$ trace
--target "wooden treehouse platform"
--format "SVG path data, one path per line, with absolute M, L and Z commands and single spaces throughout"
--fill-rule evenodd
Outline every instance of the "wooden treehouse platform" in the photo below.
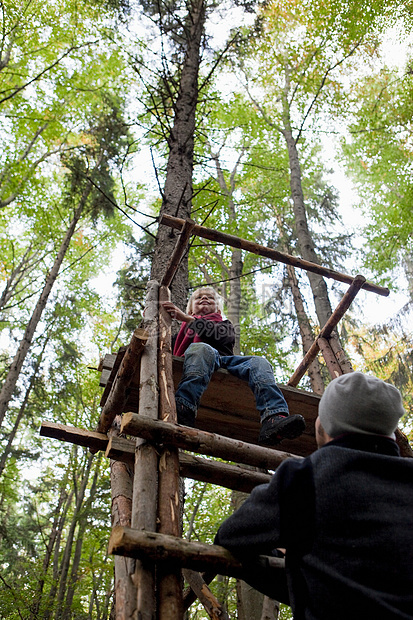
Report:
M 363 276 L 352 277 L 248 241 L 197 225 L 193 221 L 164 216 L 160 223 L 180 230 L 177 243 L 162 281 L 149 283 L 146 303 L 144 324 L 134 332 L 130 344 L 102 360 L 100 384 L 104 388 L 99 422 L 93 431 L 47 422 L 42 423 L 41 435 L 88 447 L 92 452 L 103 451 L 111 461 L 112 531 L 109 542 L 109 552 L 115 555 L 115 607 L 117 620 L 182 620 L 184 612 L 198 597 L 211 618 L 225 620 L 226 614 L 207 585 L 216 574 L 242 576 L 242 565 L 228 551 L 220 547 L 181 540 L 180 476 L 205 481 L 248 493 L 258 484 L 269 481 L 272 472 L 287 458 L 301 458 L 315 451 L 314 427 L 320 396 L 296 387 L 314 359 L 320 351 L 332 378 L 353 370 L 333 331 L 361 288 L 386 296 L 389 290 L 367 282 Z M 246 383 L 221 370 L 215 373 L 202 399 L 194 429 L 177 424 L 174 392 L 181 375 L 183 359 L 171 356 L 171 320 L 160 304 L 170 298 L 169 285 L 193 234 L 271 258 L 348 284 L 349 288 L 287 384 L 279 386 L 286 399 L 292 414 L 299 413 L 306 419 L 307 428 L 303 435 L 295 440 L 283 440 L 276 449 L 258 446 L 259 418 L 252 393 Z M 396 435 L 403 455 L 411 457 L 413 453 L 405 437 L 398 431 Z M 182 574 L 189 587 L 182 591 Z M 284 560 L 272 559 L 273 564 L 282 565 Z
M 212 433 L 217 432 L 221 435 L 252 444 L 256 444 L 260 427 L 259 414 L 255 406 L 254 396 L 247 383 L 231 375 L 226 369 L 220 369 L 212 375 L 210 383 L 201 400 L 196 419 L 196 428 Z M 281 445 L 283 450 L 302 456 L 306 456 L 312 453 L 316 448 L 314 432 L 314 426 L 317 415 L 320 396 L 313 393 L 286 385 L 278 384 L 287 402 L 291 414 L 301 414 L 306 420 L 306 430 L 300 437 L 294 440 L 283 440 Z M 100 404 L 104 406 L 116 376 L 117 371 L 125 353 L 125 348 L 121 348 L 117 355 L 109 354 L 103 359 L 100 385 L 105 388 Z M 139 408 L 139 390 L 140 376 L 135 376 L 129 386 L 123 412 L 130 412 L 137 413 Z M 176 389 L 182 374 L 183 358 L 173 356 L 172 366 L 174 387 Z

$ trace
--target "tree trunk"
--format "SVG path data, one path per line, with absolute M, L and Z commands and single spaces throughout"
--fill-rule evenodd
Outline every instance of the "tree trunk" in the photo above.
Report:
M 191 215 L 193 160 L 195 121 L 195 116 L 198 98 L 198 76 L 200 60 L 200 48 L 205 19 L 205 11 L 204 0 L 190 0 L 189 5 L 190 17 L 187 21 L 191 25 L 186 31 L 188 36 L 186 53 L 182 68 L 178 96 L 174 107 L 175 113 L 173 126 L 169 136 L 169 151 L 162 205 L 160 215 L 167 214 L 180 216 L 185 219 Z M 151 279 L 161 280 L 176 242 L 177 232 L 172 230 L 165 226 L 159 226 L 151 272 Z M 172 300 L 180 307 L 185 307 L 187 292 L 188 274 L 187 261 L 184 257 L 171 286 Z
M 296 233 L 301 252 L 302 257 L 306 260 L 319 264 L 319 260 L 316 254 L 314 245 L 308 225 L 307 216 L 301 179 L 301 171 L 298 152 L 295 139 L 292 132 L 288 99 L 290 88 L 289 72 L 288 67 L 285 70 L 285 86 L 282 100 L 283 108 L 283 126 L 282 133 L 286 141 L 289 156 L 291 196 L 292 196 Z M 321 328 L 332 314 L 332 310 L 328 295 L 328 290 L 325 281 L 322 276 L 311 272 L 307 272 L 314 300 L 317 315 Z
M 131 527 L 132 503 L 133 477 L 133 471 L 129 464 L 115 460 L 110 460 L 111 500 L 112 498 L 112 527 L 119 525 Z M 114 556 L 114 593 L 113 616 L 116 620 L 122 620 L 133 617 L 133 612 L 136 608 L 136 587 L 133 581 L 134 568 L 135 564 L 132 559 L 119 556 Z M 118 415 L 115 419 L 109 432 L 109 436 L 119 436 L 120 416 Z
M 71 563 L 71 569 L 70 580 L 68 588 L 63 612 L 61 616 L 62 620 L 69 620 L 71 616 L 71 609 L 76 585 L 78 577 L 78 570 L 80 563 L 82 548 L 83 544 L 84 528 L 82 525 L 78 532 L 77 541 L 76 539 L 75 549 Z
M 69 529 L 68 533 L 63 557 L 60 568 L 59 583 L 59 588 L 57 598 L 57 607 L 55 617 L 56 620 L 61 620 L 63 616 L 63 604 L 67 587 L 67 582 L 75 533 L 76 528 L 85 495 L 86 489 L 88 483 L 92 465 L 95 455 L 89 453 L 86 463 L 84 471 L 79 473 L 81 476 L 81 484 L 76 497 L 76 505 Z
M 12 430 L 9 435 L 7 443 L 3 453 L 0 458 L 0 478 L 4 470 L 7 459 L 11 453 L 13 442 L 17 433 L 19 426 L 24 414 L 25 414 L 30 395 L 36 380 L 38 371 L 42 360 L 45 349 L 49 340 L 47 337 L 43 345 L 41 353 L 38 355 L 31 379 L 18 413 Z
M 37 327 L 49 296 L 57 277 L 62 263 L 69 247 L 70 242 L 82 213 L 88 197 L 92 188 L 92 184 L 88 182 L 73 216 L 72 220 L 66 232 L 53 266 L 47 276 L 43 288 L 31 317 L 27 325 L 25 332 L 14 357 L 0 393 L 0 426 L 2 425 L 10 400 L 12 396 L 23 364 L 25 360 L 33 339 L 35 331 Z
M 234 355 L 240 355 L 240 322 L 241 300 L 241 278 L 243 267 L 242 249 L 231 248 L 231 263 L 229 273 L 229 296 L 227 302 L 227 315 L 229 320 L 234 324 L 235 334 Z M 226 181 L 220 163 L 218 154 L 211 153 L 211 156 L 215 163 L 218 183 L 223 194 L 227 197 L 229 212 L 229 222 L 235 225 L 235 230 L 238 234 L 237 215 L 233 195 L 235 188 L 235 181 L 238 165 L 241 160 L 245 150 L 243 148 L 231 173 L 229 187 Z
M 303 353 L 305 355 L 312 345 L 315 339 L 305 308 L 298 281 L 295 269 L 291 264 L 286 266 L 288 279 L 292 295 L 301 337 Z M 324 391 L 324 383 L 321 374 L 321 366 L 317 357 L 310 365 L 308 370 L 308 374 L 313 392 L 321 395 Z M 283 236 L 283 223 L 280 215 L 276 213 L 277 224 L 280 232 L 281 240 L 281 250 L 286 253 L 291 253 L 287 244 L 282 240 Z
M 315 340 L 308 317 L 306 313 L 295 270 L 293 266 L 287 264 L 287 272 L 295 308 L 301 336 L 303 353 L 306 354 Z M 317 357 L 310 365 L 308 369 L 308 374 L 313 392 L 321 395 L 324 391 L 324 384 L 321 373 L 321 366 Z
M 261 620 L 262 611 L 264 599 L 264 595 L 253 588 L 242 580 L 237 579 L 237 608 L 239 620 Z M 238 491 L 233 491 L 231 498 L 231 503 L 234 509 L 234 512 L 242 505 L 248 496 L 249 495 Z
M 64 484 L 61 488 L 58 503 L 55 509 L 55 515 L 53 520 L 49 537 L 46 547 L 45 554 L 42 565 L 42 573 L 39 579 L 35 596 L 33 597 L 34 603 L 31 609 L 30 620 L 37 620 L 39 617 L 39 611 L 41 604 L 45 581 L 53 551 L 59 530 L 59 523 L 61 516 L 61 512 L 64 504 L 67 499 L 66 485 Z
M 68 512 L 74 496 L 74 489 L 72 488 L 69 495 L 66 498 L 65 504 L 60 515 L 59 514 L 54 541 L 53 564 L 53 579 L 48 596 L 48 604 L 47 608 L 44 612 L 44 620 L 48 620 L 53 614 L 53 607 L 56 596 L 58 586 L 59 570 L 59 557 L 62 535 Z M 63 492 L 66 486 L 66 481 L 64 481 Z
M 79 526 L 74 555 L 72 560 L 69 584 L 67 591 L 65 604 L 62 616 L 62 620 L 70 620 L 71 616 L 71 610 L 75 591 L 78 579 L 78 571 L 80 563 L 83 543 L 84 534 L 87 527 L 88 517 L 91 506 L 95 498 L 97 489 L 97 483 L 100 472 L 100 465 L 102 458 L 102 453 L 99 454 L 95 461 L 95 470 L 87 502 L 82 504 L 82 512 L 81 517 L 79 520 Z

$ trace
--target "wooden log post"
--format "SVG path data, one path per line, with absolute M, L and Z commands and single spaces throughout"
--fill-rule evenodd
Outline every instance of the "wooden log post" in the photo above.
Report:
M 112 504 L 112 527 L 122 526 L 131 527 L 132 502 L 133 472 L 131 464 L 111 459 L 110 464 L 111 496 Z M 133 568 L 135 561 L 130 558 L 115 556 L 114 565 L 114 573 L 115 587 L 114 591 L 115 617 L 116 620 L 130 620 L 133 616 L 134 611 L 136 604 L 136 589 L 135 584 L 132 578 L 133 572 Z M 109 433 L 110 437 L 119 435 L 120 421 L 120 416 L 116 416 Z
M 135 448 L 133 497 L 132 512 L 132 527 L 140 530 L 156 532 L 157 506 L 158 464 L 158 457 L 155 446 L 138 437 Z M 144 324 L 148 337 L 146 345 L 141 358 L 140 379 L 139 416 L 143 415 L 154 421 L 158 419 L 158 388 L 157 365 L 158 339 L 158 292 L 159 284 L 152 280 L 149 284 L 145 303 Z M 137 588 L 136 609 L 132 620 L 156 620 L 155 571 L 155 566 L 153 562 L 145 558 L 141 561 L 136 561 L 133 578 Z
M 179 456 L 177 447 L 171 445 L 162 447 L 159 460 L 158 527 L 159 533 L 177 537 L 181 537 L 180 510 L 179 473 Z M 159 346 L 158 369 L 159 391 L 159 418 L 175 425 L 177 421 L 172 368 L 171 333 L 171 316 L 161 307 L 162 301 L 169 301 L 170 297 L 169 290 L 162 285 L 159 290 L 159 301 L 160 305 L 159 318 Z M 158 602 L 158 614 L 159 620 L 182 620 L 183 612 L 182 587 L 182 578 L 180 568 L 173 564 L 167 562 L 159 564 L 157 568 Z
M 338 340 L 338 338 L 334 331 L 329 340 L 330 345 L 332 350 L 343 373 L 346 374 L 354 370 L 350 361 Z
M 197 596 L 193 589 L 189 585 L 189 587 L 185 589 L 183 596 L 183 601 L 184 611 L 187 611 L 191 605 L 195 602 L 198 597 Z M 204 583 L 208 586 L 213 580 L 217 576 L 215 571 L 209 572 L 205 572 L 199 573 Z

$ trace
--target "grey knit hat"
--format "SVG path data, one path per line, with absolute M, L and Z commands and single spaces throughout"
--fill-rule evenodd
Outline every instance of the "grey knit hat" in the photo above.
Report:
M 332 381 L 327 387 L 320 401 L 318 413 L 322 425 L 327 434 L 334 438 L 342 434 L 351 432 L 356 433 L 389 436 L 393 438 L 399 420 L 404 413 L 400 391 L 393 386 L 373 376 L 369 376 L 359 372 L 352 372 L 340 376 Z

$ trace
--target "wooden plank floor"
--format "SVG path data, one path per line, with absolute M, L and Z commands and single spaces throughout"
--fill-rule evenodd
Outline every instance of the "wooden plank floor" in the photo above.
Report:
M 196 427 L 202 430 L 213 432 L 250 443 L 257 444 L 260 425 L 259 414 L 256 408 L 253 394 L 247 383 L 229 374 L 226 370 L 221 369 L 213 374 L 211 381 L 202 398 L 196 421 Z M 320 396 L 298 389 L 278 384 L 287 402 L 291 414 L 300 414 L 306 419 L 306 430 L 300 437 L 294 440 L 283 440 L 277 447 L 282 450 L 303 456 L 307 456 L 316 450 L 314 426 L 317 415 Z M 179 358 L 174 358 L 173 365 L 175 388 L 181 377 L 183 361 Z
M 229 374 L 226 370 L 221 369 L 215 372 L 207 389 L 202 398 L 196 421 L 196 428 L 210 432 L 214 432 L 256 445 L 260 427 L 259 415 L 256 409 L 253 395 L 247 383 Z M 300 389 L 293 388 L 278 384 L 289 406 L 290 414 L 300 414 L 305 418 L 307 427 L 303 435 L 294 440 L 284 440 L 278 445 L 279 449 L 303 456 L 310 454 L 316 449 L 314 433 L 314 425 L 317 415 L 320 396 Z M 113 357 L 105 363 L 106 375 L 101 377 L 101 385 L 105 387 L 101 403 L 102 407 L 108 395 L 112 383 L 124 351 L 120 350 L 116 359 Z M 124 411 L 138 412 L 138 379 L 129 388 Z M 183 358 L 173 357 L 173 369 L 175 389 L 178 385 L 182 372 Z M 107 367 L 114 363 L 109 379 L 107 375 Z

